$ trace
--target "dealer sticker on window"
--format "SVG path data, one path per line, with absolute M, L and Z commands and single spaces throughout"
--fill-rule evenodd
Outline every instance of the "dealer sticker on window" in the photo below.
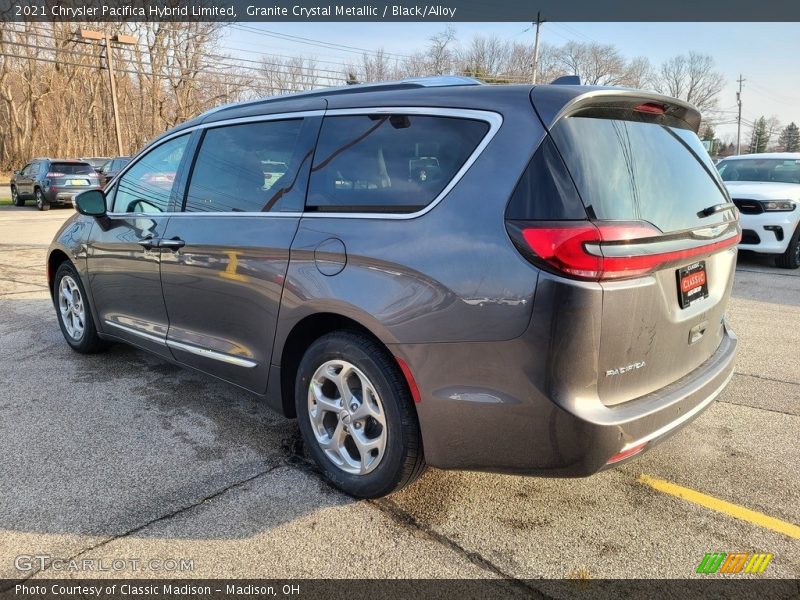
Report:
M 705 298 L 709 296 L 705 261 L 699 261 L 677 270 L 677 278 L 679 293 L 679 299 L 681 308 L 686 308 L 699 299 Z

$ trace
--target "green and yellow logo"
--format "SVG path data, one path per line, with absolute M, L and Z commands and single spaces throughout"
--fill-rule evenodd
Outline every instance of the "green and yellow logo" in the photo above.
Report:
M 773 554 L 769 553 L 731 553 L 718 552 L 714 553 L 706 553 L 704 557 L 697 568 L 696 572 L 703 574 L 712 574 L 716 573 L 725 574 L 737 574 L 741 573 L 756 574 L 763 573 L 766 568 L 773 558 Z

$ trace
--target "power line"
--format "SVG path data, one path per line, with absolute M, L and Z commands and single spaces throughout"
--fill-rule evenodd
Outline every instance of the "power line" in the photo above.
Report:
M 320 40 L 287 34 L 282 33 L 269 30 L 264 30 L 249 26 L 236 23 L 232 27 L 243 31 L 293 42 L 333 49 L 359 54 L 371 54 L 377 56 L 383 54 L 384 56 L 408 59 L 412 58 L 411 56 L 402 54 L 383 51 L 378 51 Z

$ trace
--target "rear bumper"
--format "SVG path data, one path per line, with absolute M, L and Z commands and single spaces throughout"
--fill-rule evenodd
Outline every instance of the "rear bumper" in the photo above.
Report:
M 582 466 L 584 470 L 578 469 L 577 475 L 589 474 L 609 467 L 618 465 L 663 441 L 689 423 L 707 409 L 725 388 L 733 376 L 738 342 L 736 336 L 726 328 L 722 342 L 716 352 L 705 363 L 683 378 L 660 390 L 624 404 L 593 411 L 587 415 L 574 415 L 579 419 L 584 418 L 595 432 L 597 442 L 595 451 L 588 453 Z M 630 456 L 609 464 L 609 460 L 629 452 L 636 452 Z
M 74 205 L 74 197 L 85 191 L 93 189 L 102 189 L 99 187 L 85 187 L 83 188 L 58 188 L 54 190 L 50 188 L 44 192 L 45 199 L 51 204 L 65 204 Z
M 737 343 L 736 336 L 726 328 L 721 344 L 713 355 L 688 375 L 657 391 L 619 405 L 605 406 L 592 392 L 578 399 L 553 398 L 535 383 L 536 374 L 520 364 L 520 358 L 531 355 L 520 339 L 484 348 L 474 344 L 453 345 L 397 346 L 391 350 L 409 363 L 423 397 L 417 406 L 427 463 L 440 468 L 476 470 L 554 477 L 582 477 L 621 464 L 628 458 L 609 464 L 612 458 L 643 443 L 646 450 L 667 438 L 701 414 L 723 390 L 733 375 Z M 475 381 L 465 382 L 464 364 L 471 365 Z M 459 376 L 459 384 L 448 384 L 449 378 Z

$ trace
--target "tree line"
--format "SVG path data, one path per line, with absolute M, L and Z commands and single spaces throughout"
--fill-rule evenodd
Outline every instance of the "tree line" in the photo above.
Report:
M 461 41 L 451 27 L 430 38 L 425 46 L 404 56 L 379 50 L 362 54 L 351 61 L 338 61 L 324 55 L 316 58 L 255 52 L 256 58 L 247 58 L 224 47 L 223 23 L 130 23 L 124 24 L 18 23 L 0 28 L 0 171 L 18 168 L 33 156 L 100 156 L 117 154 L 105 44 L 83 38 L 77 33 L 82 27 L 133 36 L 139 43 L 131 45 L 112 44 L 124 151 L 130 154 L 167 129 L 206 110 L 221 104 L 323 87 L 432 75 L 455 74 L 473 76 L 491 83 L 531 83 L 533 76 L 533 43 L 480 35 Z M 725 82 L 710 56 L 689 51 L 655 65 L 645 57 L 625 57 L 614 45 L 571 41 L 561 45 L 540 45 L 536 80 L 545 83 L 563 75 L 578 75 L 585 84 L 616 85 L 648 89 L 690 101 L 702 111 L 707 122 L 712 124 L 726 118 L 719 110 L 719 94 Z

